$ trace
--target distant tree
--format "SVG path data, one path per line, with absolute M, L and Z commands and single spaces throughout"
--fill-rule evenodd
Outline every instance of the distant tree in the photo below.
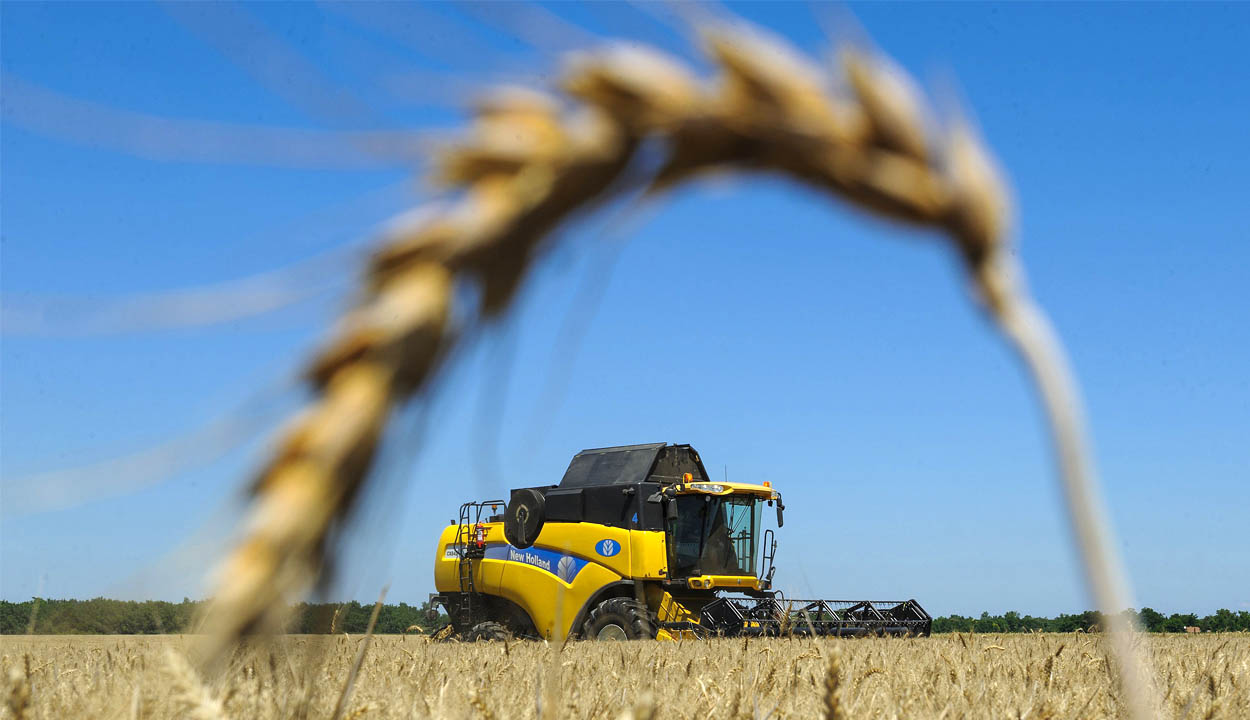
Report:
M 31 616 L 35 600 L 26 602 L 14 603 L 0 600 L 0 634 L 21 634 L 26 632 Z
M 932 629 L 933 633 L 966 632 L 1055 632 L 1102 631 L 1106 627 L 1105 618 L 1097 611 L 1090 610 L 1073 614 L 1061 614 L 1054 618 L 1047 618 L 1022 615 L 1015 611 L 1009 611 L 1001 615 L 990 615 L 987 611 L 975 618 L 956 615 L 934 617 Z M 1224 609 L 1204 618 L 1191 614 L 1178 614 L 1166 617 L 1148 606 L 1139 612 L 1131 608 L 1121 611 L 1123 615 L 1149 632 L 1182 632 L 1186 625 L 1199 625 L 1205 630 L 1221 632 L 1250 631 L 1250 612 L 1242 611 L 1237 613 Z
M 1213 615 L 1207 616 L 1196 622 L 1204 631 L 1221 632 L 1228 632 L 1243 629 L 1238 627 L 1237 616 L 1229 610 L 1225 609 L 1220 609 Z
M 1166 619 L 1162 614 L 1149 607 L 1144 607 L 1140 613 L 1140 618 L 1141 626 L 1149 632 L 1163 632 Z
M 1164 624 L 1165 631 L 1179 633 L 1184 631 L 1184 627 L 1198 625 L 1198 620 L 1196 614 L 1173 614 L 1167 618 Z

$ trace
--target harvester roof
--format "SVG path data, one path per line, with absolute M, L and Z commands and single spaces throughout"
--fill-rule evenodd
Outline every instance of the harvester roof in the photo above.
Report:
M 505 516 L 505 525 L 514 507 L 525 506 L 527 515 L 540 525 L 545 521 L 590 523 L 644 530 L 663 530 L 665 526 L 664 508 L 656 495 L 670 486 L 679 485 L 681 494 L 699 492 L 711 495 L 750 494 L 772 500 L 775 492 L 769 486 L 709 481 L 706 470 L 696 450 L 688 444 L 654 443 L 586 449 L 574 456 L 559 484 L 514 489 Z M 536 528 L 526 536 L 536 536 Z
M 685 473 L 690 473 L 695 480 L 707 480 L 707 473 L 697 453 L 690 445 L 671 445 L 664 443 L 645 444 L 586 449 L 574 456 L 559 485 L 560 488 L 576 488 L 609 485 L 626 485 L 648 482 L 667 484 L 681 482 Z

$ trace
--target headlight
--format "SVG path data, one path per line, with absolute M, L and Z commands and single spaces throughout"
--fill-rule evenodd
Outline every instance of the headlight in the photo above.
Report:
M 724 492 L 725 488 L 722 484 L 702 483 L 693 483 L 687 486 L 693 490 L 718 494 Z

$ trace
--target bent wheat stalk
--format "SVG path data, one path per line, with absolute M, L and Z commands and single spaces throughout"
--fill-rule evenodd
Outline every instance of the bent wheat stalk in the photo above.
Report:
M 166 660 L 165 669 L 172 692 L 172 700 L 179 712 L 179 716 L 195 720 L 226 720 L 223 704 L 203 683 L 199 675 L 182 654 L 171 648 L 166 651 Z
M 647 189 L 657 192 L 712 170 L 766 171 L 791 178 L 889 218 L 943 231 L 962 260 L 980 301 L 1026 362 L 1051 420 L 1071 519 L 1098 605 L 1115 623 L 1128 603 L 1122 573 L 1109 539 L 1077 411 L 1076 394 L 1058 345 L 1028 293 L 1008 249 L 1009 201 L 988 154 L 968 127 L 959 123 L 939 137 L 930 136 L 912 82 L 884 60 L 853 51 L 842 54 L 847 92 L 832 93 L 822 73 L 780 42 L 745 29 L 723 29 L 707 34 L 708 47 L 721 72 L 713 83 L 701 82 L 673 59 L 632 46 L 572 57 L 562 87 L 575 106 L 564 109 L 557 98 L 519 88 L 498 92 L 479 104 L 470 136 L 439 157 L 435 179 L 457 195 L 427 222 L 398 230 L 385 239 L 368 268 L 362 300 L 344 319 L 307 374 L 319 399 L 291 425 L 255 484 L 250 530 L 220 571 L 208 658 L 216 658 L 243 633 L 280 629 L 283 609 L 317 579 L 330 533 L 341 523 L 364 485 L 382 428 L 395 405 L 422 395 L 456 337 L 449 319 L 456 310 L 472 325 L 505 310 L 548 233 L 576 212 L 589 208 L 615 189 L 644 141 L 662 145 L 664 158 Z M 1131 646 L 1128 623 L 1118 623 L 1114 646 L 1132 716 L 1147 717 L 1144 671 Z M 464 284 L 480 288 L 480 303 L 474 307 L 452 306 Z

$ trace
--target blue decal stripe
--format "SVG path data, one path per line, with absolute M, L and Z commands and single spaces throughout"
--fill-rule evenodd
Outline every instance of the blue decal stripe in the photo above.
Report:
M 522 550 L 507 544 L 491 544 L 486 547 L 484 558 L 526 564 L 552 574 L 563 581 L 571 584 L 589 561 L 574 556 L 535 546 Z

